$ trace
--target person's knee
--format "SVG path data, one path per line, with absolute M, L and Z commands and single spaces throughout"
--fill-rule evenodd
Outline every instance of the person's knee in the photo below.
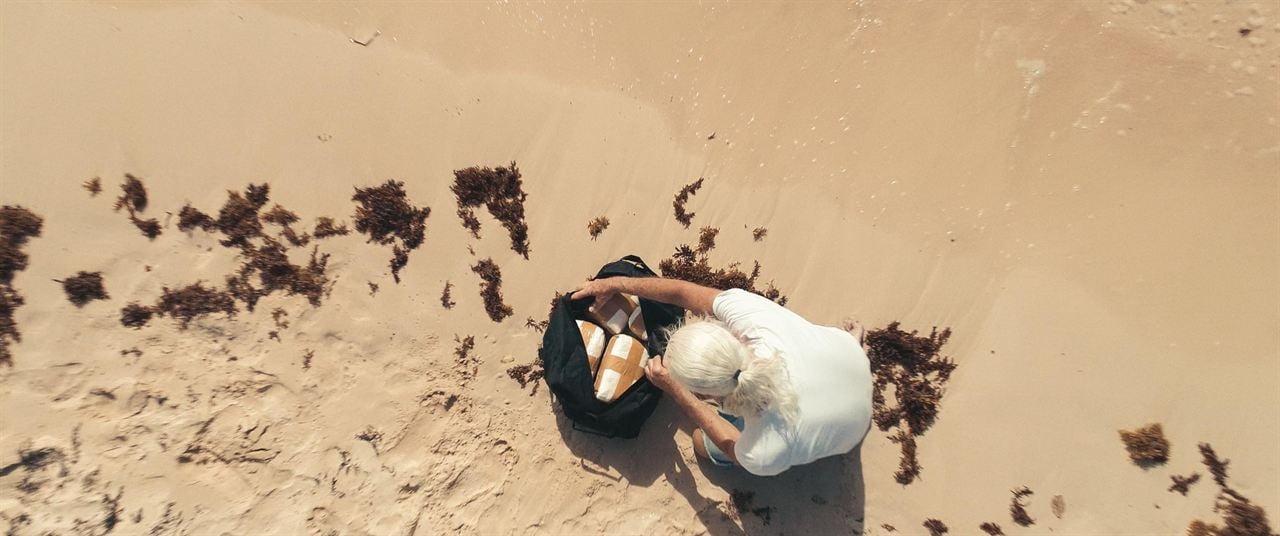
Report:
M 703 431 L 699 428 L 694 430 L 692 437 L 693 446 L 696 455 L 702 458 L 710 459 L 710 456 L 705 447 L 705 436 Z

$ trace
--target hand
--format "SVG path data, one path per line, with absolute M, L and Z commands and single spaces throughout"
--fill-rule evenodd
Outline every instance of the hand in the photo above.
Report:
M 594 301 L 590 308 L 593 311 L 607 302 L 610 297 L 618 291 L 616 286 L 613 281 L 614 278 L 602 278 L 604 279 L 588 280 L 581 288 L 572 294 L 571 299 L 575 300 L 587 297 L 595 297 Z
M 669 371 L 665 366 L 662 356 L 653 356 L 648 361 L 645 368 L 645 376 L 652 383 L 663 391 L 668 391 L 675 387 L 679 387 L 678 383 L 670 376 Z

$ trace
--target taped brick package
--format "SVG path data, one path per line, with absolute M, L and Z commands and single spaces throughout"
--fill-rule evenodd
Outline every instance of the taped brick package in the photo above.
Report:
M 649 356 L 643 343 L 630 336 L 624 334 L 615 336 L 608 341 L 595 382 L 596 399 L 605 402 L 612 402 L 640 379 L 644 373 L 644 368 Z
M 636 297 L 627 294 L 615 293 L 605 303 L 588 313 L 590 319 L 606 329 L 611 336 L 626 333 L 633 315 L 639 308 L 639 303 Z
M 590 322 L 580 320 L 576 320 L 585 347 L 590 368 L 593 377 L 595 376 L 599 367 L 605 348 L 607 336 L 604 329 Z

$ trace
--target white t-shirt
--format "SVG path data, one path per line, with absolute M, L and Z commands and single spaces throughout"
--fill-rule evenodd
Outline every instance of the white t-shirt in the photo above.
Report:
M 827 456 L 847 453 L 859 444 L 869 430 L 872 410 L 872 383 L 868 358 L 858 341 L 849 333 L 839 328 L 815 325 L 789 310 L 761 296 L 739 289 L 730 289 L 718 294 L 713 302 L 713 315 L 727 324 L 732 332 L 745 340 L 755 354 L 762 357 L 777 354 L 785 361 L 798 403 L 798 418 L 789 432 L 781 416 L 773 410 L 767 410 L 757 417 L 745 417 L 744 429 L 735 447 L 735 454 L 739 464 L 751 473 L 764 476 L 776 475 L 795 465 L 805 464 Z

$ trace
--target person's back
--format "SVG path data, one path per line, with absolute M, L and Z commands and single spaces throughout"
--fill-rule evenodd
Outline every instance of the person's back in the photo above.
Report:
M 758 358 L 767 358 L 776 352 L 784 361 L 796 396 L 797 417 L 791 430 L 787 430 L 782 417 L 776 410 L 767 410 L 756 416 L 746 416 L 747 424 L 734 450 L 739 464 L 754 474 L 765 475 L 777 474 L 792 466 L 807 463 L 828 456 L 846 453 L 855 448 L 869 430 L 872 406 L 869 361 L 859 342 L 850 333 L 837 328 L 816 325 L 763 297 L 738 289 L 723 291 L 714 299 L 713 312 L 736 335 L 744 339 Z

